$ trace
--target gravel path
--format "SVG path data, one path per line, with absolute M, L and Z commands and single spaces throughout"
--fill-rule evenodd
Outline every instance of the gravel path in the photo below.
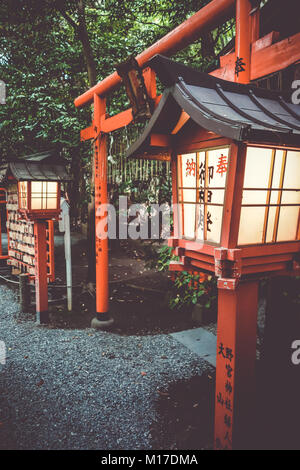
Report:
M 0 340 L 5 342 L 7 350 L 6 365 L 0 365 L 0 448 L 21 449 L 100 449 L 123 450 L 152 449 L 151 427 L 159 418 L 156 411 L 157 390 L 163 390 L 172 382 L 202 374 L 209 366 L 197 356 L 168 335 L 146 336 L 120 336 L 107 332 L 96 332 L 92 330 L 60 330 L 38 327 L 32 322 L 17 322 L 15 316 L 18 311 L 17 299 L 12 291 L 5 286 L 0 286 Z M 165 443 L 168 436 L 161 436 Z

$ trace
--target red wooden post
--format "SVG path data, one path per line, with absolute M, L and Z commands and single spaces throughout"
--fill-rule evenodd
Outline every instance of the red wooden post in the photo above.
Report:
M 108 205 L 107 182 L 107 158 L 106 135 L 101 133 L 101 118 L 106 116 L 106 102 L 105 98 L 101 98 L 97 95 L 94 95 L 94 129 L 96 136 L 94 148 L 94 173 L 95 195 L 95 218 L 96 240 L 96 317 L 92 321 L 92 327 L 98 328 L 110 326 L 113 320 L 109 317 L 109 295 L 108 272 L 108 240 L 107 236 L 102 236 L 107 229 L 107 225 L 102 222 L 107 216 L 107 210 L 101 210 L 101 206 Z
M 0 211 L 0 259 L 7 259 L 8 257 L 8 255 L 3 255 L 2 238 L 2 225 L 1 221 L 2 211 Z M 7 204 L 7 200 L 6 191 L 4 188 L 0 188 L 0 191 L 3 191 L 4 193 L 4 200 L 1 199 L 0 204 L 5 204 L 5 205 Z M 7 231 L 7 235 L 8 251 L 9 249 L 9 238 L 8 229 Z M 0 206 L 1 208 L 1 205 Z M 8 221 L 8 218 L 7 219 Z
M 34 223 L 34 230 L 35 252 L 35 279 L 36 301 L 36 305 L 37 323 L 48 323 L 49 319 L 48 308 L 48 296 L 47 273 L 47 257 L 46 238 L 47 220 L 36 220 Z
M 257 8 L 251 15 L 251 43 L 253 43 L 259 39 L 260 35 L 260 14 L 259 1 L 257 7 Z
M 0 259 L 1 259 L 3 254 L 2 249 L 2 231 L 1 216 L 1 211 L 0 213 Z
M 236 55 L 235 76 L 237 82 L 246 84 L 250 82 L 251 62 L 251 19 L 250 15 L 251 9 L 251 5 L 250 0 L 236 0 Z
M 177 154 L 173 153 L 171 155 L 171 164 L 172 186 L 172 191 L 173 213 L 173 236 L 176 240 L 179 236 L 179 230 L 178 209 L 178 203 L 177 186 L 178 188 L 177 179 Z
M 220 279 L 218 283 L 219 290 L 217 354 L 216 375 L 215 439 L 215 449 L 245 449 L 250 445 L 248 440 L 251 429 L 255 399 L 255 378 L 256 344 L 257 313 L 258 305 L 258 281 L 241 283 L 235 290 L 228 289 L 228 280 Z

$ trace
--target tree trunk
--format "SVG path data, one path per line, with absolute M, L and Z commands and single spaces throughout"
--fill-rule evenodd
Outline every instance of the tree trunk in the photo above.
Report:
M 92 87 L 96 84 L 97 80 L 96 64 L 89 37 L 86 25 L 85 10 L 84 0 L 78 0 L 78 11 L 79 23 L 77 31 L 80 40 L 82 44 L 83 49 L 84 57 L 86 63 L 90 87 Z
M 95 246 L 95 209 L 94 186 L 94 152 L 93 154 L 91 164 L 92 171 L 91 178 L 91 198 L 88 207 L 88 232 L 87 234 L 88 248 L 87 252 L 88 256 L 88 266 L 87 281 L 94 283 L 96 279 L 96 274 L 95 261 L 96 257 Z M 86 25 L 84 0 L 78 0 L 79 25 L 78 34 L 80 40 L 82 44 L 84 56 L 87 68 L 90 88 L 96 84 L 97 80 L 96 64 L 90 42 Z
M 68 192 L 70 201 L 70 205 L 71 219 L 76 227 L 79 217 L 79 212 L 80 188 L 80 180 L 82 176 L 81 163 L 81 156 L 79 151 L 77 147 L 71 150 L 71 174 L 73 178 L 71 182 L 68 186 Z
M 93 87 L 97 81 L 97 75 L 96 64 L 87 29 L 85 13 L 85 5 L 84 0 L 77 0 L 78 22 L 77 24 L 64 9 L 58 9 L 62 15 L 74 29 L 76 34 L 82 45 L 84 58 L 87 69 L 90 88 Z M 96 273 L 95 272 L 95 211 L 94 188 L 94 157 L 92 157 L 91 166 L 92 166 L 91 183 L 90 187 L 92 188 L 90 202 L 88 205 L 88 233 L 87 237 L 88 247 L 87 251 L 88 257 L 88 269 L 87 282 L 95 282 Z

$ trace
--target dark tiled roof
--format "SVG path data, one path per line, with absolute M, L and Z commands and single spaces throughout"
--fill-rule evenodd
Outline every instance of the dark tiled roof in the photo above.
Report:
M 7 176 L 11 175 L 18 181 L 26 180 L 29 181 L 68 181 L 71 179 L 66 170 L 65 161 L 49 152 L 45 152 L 45 153 L 26 156 L 14 161 L 3 164 L 0 168 L 0 182 L 5 182 Z
M 287 97 L 275 92 L 258 88 L 253 85 L 244 85 L 223 80 L 187 67 L 162 56 L 157 55 L 147 64 L 153 68 L 164 85 L 168 87 L 164 93 L 160 102 L 142 135 L 130 148 L 127 153 L 127 157 L 134 157 L 155 149 L 149 149 L 150 133 L 171 134 L 183 109 L 200 127 L 222 136 L 238 141 L 287 145 L 300 147 L 300 106 L 291 104 L 287 101 Z

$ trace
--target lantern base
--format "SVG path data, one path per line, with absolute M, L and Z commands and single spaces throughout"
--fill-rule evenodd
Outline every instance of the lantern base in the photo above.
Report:
M 102 314 L 97 313 L 96 315 L 97 316 L 93 318 L 91 322 L 91 328 L 98 329 L 107 329 L 111 327 L 114 323 L 114 319 L 111 317 L 110 317 L 109 313 L 100 313 Z

